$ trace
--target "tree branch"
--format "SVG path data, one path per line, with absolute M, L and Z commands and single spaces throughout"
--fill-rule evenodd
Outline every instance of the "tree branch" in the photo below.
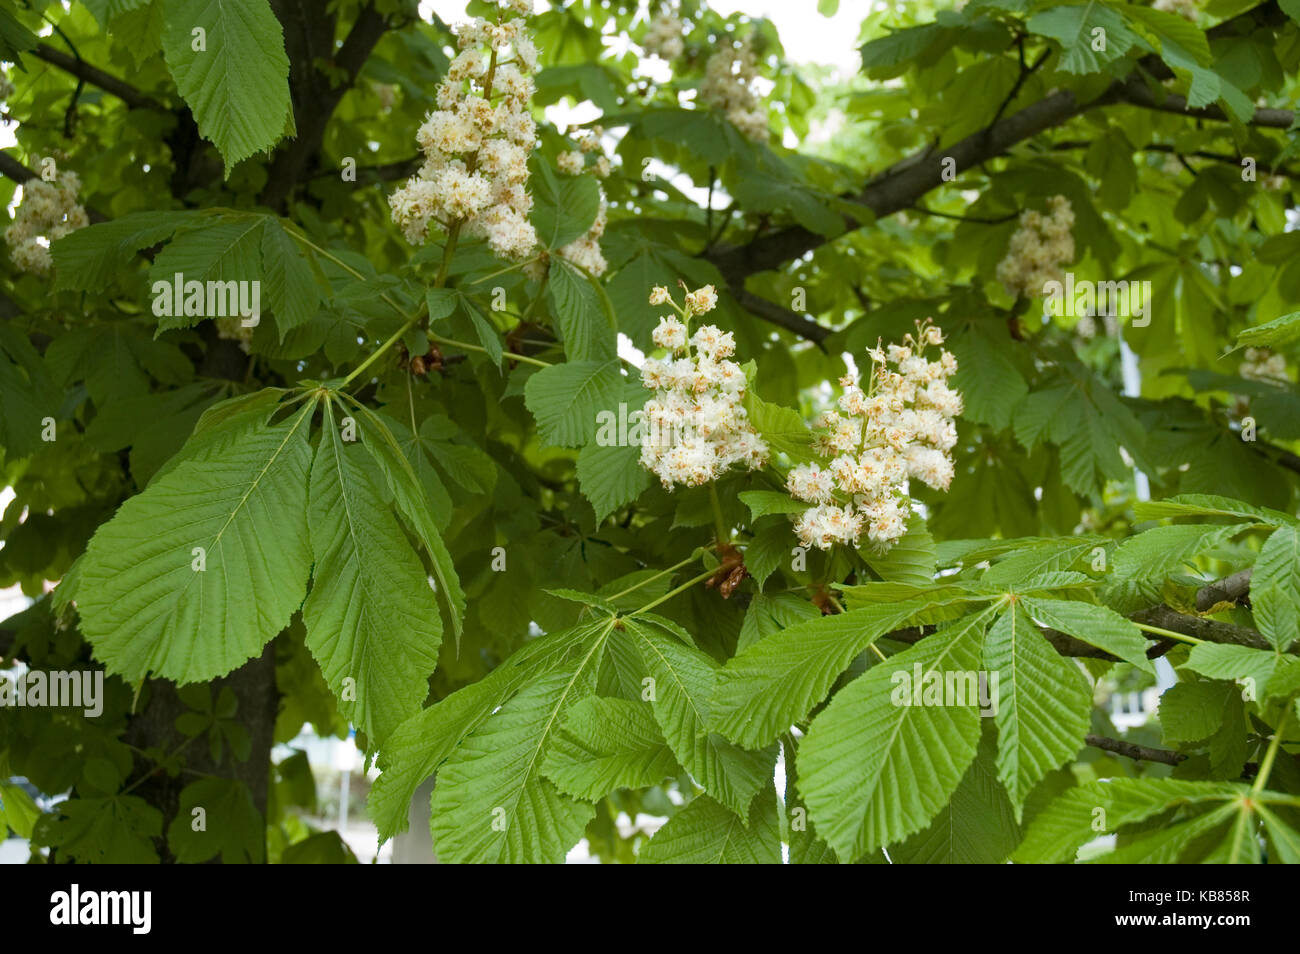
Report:
M 1198 611 L 1205 612 L 1214 606 L 1224 602 L 1242 602 L 1248 599 L 1252 569 L 1248 568 L 1203 587 L 1198 592 L 1196 598 L 1196 607 Z
M 1158 111 L 1197 118 L 1228 122 L 1229 118 L 1220 107 L 1213 105 L 1202 107 L 1190 107 L 1183 96 L 1171 93 L 1160 96 L 1150 86 L 1133 77 L 1123 84 L 1120 98 L 1129 104 Z M 1257 108 L 1252 118 L 1246 125 L 1270 128 L 1288 129 L 1295 120 L 1295 113 L 1289 110 L 1270 108 Z
M 141 92 L 126 82 L 78 58 L 62 52 L 44 44 L 39 44 L 30 52 L 38 58 L 100 88 L 124 102 L 131 108 L 152 109 L 168 112 L 167 107 L 153 97 Z
M 888 168 L 857 193 L 842 197 L 864 207 L 862 217 L 844 216 L 845 229 L 851 231 L 868 221 L 904 210 L 943 183 L 941 159 L 950 158 L 955 172 L 963 171 L 1002 154 L 1015 145 L 1091 109 L 1120 102 L 1154 106 L 1156 96 L 1143 84 L 1117 80 L 1101 96 L 1087 103 L 1079 103 L 1071 91 L 1058 90 L 1013 115 L 999 119 L 939 153 L 933 144 Z M 741 288 L 747 276 L 775 268 L 825 244 L 833 239 L 795 225 L 761 235 L 741 246 L 719 246 L 705 257 L 720 270 L 732 288 Z M 1239 34 L 1263 26 L 1275 25 L 1287 19 L 1274 0 L 1269 1 L 1223 22 L 1206 33 L 1211 39 Z M 1145 72 L 1159 80 L 1174 76 L 1158 55 L 1151 54 L 1140 60 L 1134 78 Z M 1289 127 L 1294 117 L 1287 110 L 1257 110 L 1255 125 Z M 1184 100 L 1182 114 L 1204 118 L 1217 118 L 1213 110 L 1186 110 Z M 1170 96 L 1162 102 L 1173 108 L 1181 97 Z
M 1089 734 L 1084 737 L 1086 745 L 1139 761 L 1157 762 L 1169 765 L 1176 765 L 1185 760 L 1188 756 L 1169 750 L 1151 747 L 1112 738 Z
M 282 209 L 305 172 L 320 153 L 326 128 L 341 99 L 351 88 L 374 47 L 388 28 L 387 18 L 371 2 L 363 8 L 337 51 L 315 49 L 320 39 L 314 32 L 324 28 L 311 23 L 303 25 L 304 36 L 298 37 L 291 63 L 293 105 L 298 126 L 297 138 L 279 148 L 268 171 L 268 180 L 258 201 L 276 210 Z M 299 21 L 302 11 L 287 11 L 298 0 L 277 0 L 277 13 L 282 23 Z M 329 58 L 332 67 L 344 75 L 343 81 L 333 80 L 315 68 L 313 60 L 318 56 Z M 328 18 L 330 47 L 333 39 L 333 20 Z
M 764 320 L 787 329 L 821 346 L 825 339 L 832 334 L 832 330 L 815 322 L 810 318 L 776 304 L 741 287 L 730 286 L 731 293 L 741 307 L 758 317 Z

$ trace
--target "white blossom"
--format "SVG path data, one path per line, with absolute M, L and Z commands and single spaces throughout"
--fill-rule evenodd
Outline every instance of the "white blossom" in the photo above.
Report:
M 5 230 L 5 240 L 9 247 L 11 260 L 21 270 L 43 275 L 49 273 L 54 263 L 48 246 L 58 239 L 89 224 L 86 212 L 77 199 L 81 184 L 78 176 L 69 170 L 58 173 L 53 183 L 34 177 L 23 184 L 23 198 L 15 213 L 14 222 Z
M 664 316 L 652 334 L 653 343 L 669 352 L 668 358 L 647 358 L 641 369 L 642 384 L 654 392 L 642 409 L 641 463 L 670 490 L 677 485 L 698 486 L 718 478 L 734 464 L 756 470 L 767 462 L 769 449 L 750 423 L 743 403 L 746 386 L 744 371 L 727 357 L 735 351 L 733 335 L 707 324 L 688 337 L 690 316 L 711 311 L 717 293 L 701 289 L 686 295 L 701 311 L 685 306 L 679 309 L 681 316 Z M 660 285 L 652 291 L 648 300 L 655 305 L 673 303 L 668 290 Z
M 448 229 L 459 223 L 468 237 L 485 239 L 495 254 L 514 260 L 531 254 L 537 243 L 535 231 L 527 218 L 533 204 L 527 190 L 528 156 L 536 144 L 536 126 L 528 109 L 538 57 L 523 20 L 511 19 L 495 23 L 479 18 L 454 27 L 459 51 L 436 93 L 437 109 L 429 113 L 415 135 L 425 160 L 418 173 L 388 198 L 393 217 L 411 244 L 422 244 L 435 221 Z M 503 14 L 530 15 L 532 0 L 502 0 L 498 5 Z
M 868 350 L 874 366 L 866 392 L 850 377 L 841 378 L 842 393 L 835 407 L 819 416 L 814 447 L 826 462 L 797 465 L 788 473 L 786 487 L 794 499 L 816 505 L 800 514 L 793 527 L 803 545 L 826 549 L 837 543 L 858 547 L 863 537 L 877 550 L 885 550 L 905 534 L 911 511 L 908 480 L 917 480 L 936 490 L 947 490 L 954 473 L 950 452 L 958 440 L 953 419 L 963 410 L 961 396 L 946 380 L 956 371 L 956 359 L 944 350 L 933 360 L 926 358 L 926 350 L 943 342 L 941 330 L 927 322 L 918 324 L 917 334 L 906 336 L 903 343 Z
M 1067 197 L 1057 195 L 1048 200 L 1050 212 L 1046 217 L 1031 209 L 1021 215 L 1019 228 L 1013 235 L 1006 254 L 997 267 L 996 275 L 1010 294 L 1042 298 L 1046 293 L 1044 287 L 1048 281 L 1064 281 L 1062 265 L 1075 259 L 1075 247 L 1071 229 L 1074 223 L 1074 214 Z

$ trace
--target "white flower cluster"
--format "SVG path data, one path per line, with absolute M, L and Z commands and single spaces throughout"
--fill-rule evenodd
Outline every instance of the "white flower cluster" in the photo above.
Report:
M 667 358 L 648 358 L 642 366 L 642 383 L 655 393 L 642 408 L 642 465 L 655 474 L 669 491 L 676 485 L 698 486 L 718 478 L 732 465 L 740 464 L 752 470 L 762 467 L 768 459 L 768 447 L 750 423 L 743 402 L 747 382 L 742 368 L 728 359 L 734 352 L 734 336 L 712 325 L 703 325 L 689 333 L 691 318 L 708 313 L 717 305 L 717 293 L 711 285 L 686 293 L 684 306 L 678 306 L 665 286 L 653 289 L 649 299 L 651 305 L 672 304 L 679 314 L 662 318 L 653 334 L 654 343 L 668 352 Z
M 671 61 L 681 56 L 685 49 L 683 24 L 674 11 L 665 10 L 654 17 L 642 42 L 642 46 L 646 54 L 667 61 Z
M 745 39 L 738 44 L 727 42 L 708 59 L 699 92 L 701 102 L 722 112 L 731 123 L 749 140 L 765 143 L 769 137 L 767 109 L 753 88 L 753 81 L 758 77 L 757 56 L 749 40 Z
M 1199 9 L 1196 0 L 1155 0 L 1151 8 L 1157 11 L 1177 14 L 1192 22 L 1196 22 Z
M 42 275 L 49 273 L 54 263 L 48 245 L 66 235 L 89 224 L 86 212 L 76 199 L 81 185 L 78 175 L 70 171 L 59 172 L 54 183 L 34 177 L 23 184 L 23 198 L 15 213 L 14 222 L 5 230 L 5 240 L 9 247 L 11 260 L 21 270 Z
M 962 412 L 962 395 L 947 384 L 958 365 L 951 353 L 941 350 L 937 360 L 926 360 L 925 351 L 944 342 L 940 328 L 919 322 L 916 336 L 906 335 L 903 344 L 868 350 L 873 363 L 873 373 L 866 393 L 848 375 L 839 382 L 844 388 L 836 410 L 825 413 L 818 422 L 817 451 L 829 463 L 797 466 L 787 475 L 787 489 L 795 499 L 814 504 L 796 520 L 795 531 L 803 545 L 827 549 L 837 542 L 855 547 L 863 535 L 879 550 L 885 550 L 905 534 L 911 507 L 907 481 L 914 478 L 937 490 L 947 490 L 955 471 L 950 453 L 957 440 L 954 418 Z
M 1006 255 L 998 264 L 996 274 L 1009 293 L 1029 297 L 1044 297 L 1044 285 L 1050 281 L 1064 281 L 1062 265 L 1075 259 L 1075 248 L 1072 233 L 1074 215 L 1071 204 L 1065 196 L 1057 195 L 1048 200 L 1049 214 L 1045 216 L 1033 210 L 1027 210 L 1020 216 L 1020 226 L 1011 238 Z
M 389 199 L 394 219 L 412 244 L 423 242 L 432 221 L 449 228 L 460 221 L 469 237 L 484 237 L 495 254 L 505 258 L 522 258 L 533 251 L 537 234 L 527 219 L 533 203 L 527 189 L 527 159 L 536 142 L 536 125 L 528 109 L 539 55 L 520 18 L 493 23 L 480 18 L 456 27 L 459 50 L 437 92 L 436 105 L 416 134 L 425 158 L 424 166 Z M 531 14 L 531 0 L 498 0 L 503 11 Z
M 1272 353 L 1267 349 L 1246 348 L 1245 359 L 1238 368 L 1241 377 L 1254 381 L 1291 383 L 1286 368 L 1286 361 L 1284 355 Z

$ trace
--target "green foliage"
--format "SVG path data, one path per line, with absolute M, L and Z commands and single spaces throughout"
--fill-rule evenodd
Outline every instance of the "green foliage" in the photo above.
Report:
M 418 140 L 457 39 L 404 3 L 283 5 L 261 0 L 86 0 L 68 5 L 0 3 L 0 59 L 10 63 L 16 163 L 77 173 L 90 224 L 51 242 L 52 273 L 0 267 L 0 489 L 0 582 L 34 601 L 0 626 L 1 678 L 27 670 L 104 675 L 103 709 L 0 707 L 0 822 L 51 863 L 356 863 L 336 832 L 315 832 L 295 813 L 320 809 L 305 755 L 271 756 L 303 730 L 355 740 L 378 773 L 366 805 L 383 843 L 406 830 L 416 791 L 432 779 L 429 825 L 442 862 L 561 863 L 579 843 L 603 861 L 661 863 L 1300 862 L 1296 728 L 1300 714 L 1299 241 L 1294 230 L 1300 9 L 1296 4 L 1208 3 L 1195 19 L 1119 0 L 891 4 L 862 13 L 860 76 L 788 61 L 774 22 L 689 4 L 684 49 L 663 80 L 637 68 L 647 25 L 627 4 L 555 3 L 528 21 L 540 51 L 528 185 L 538 246 L 517 263 L 496 257 L 479 231 L 435 222 L 416 248 L 394 227 L 388 196 L 419 165 Z M 900 339 L 928 317 L 944 330 L 962 400 L 949 484 L 908 486 L 917 505 L 893 547 L 800 546 L 789 469 L 822 458 L 811 422 L 835 405 L 846 373 L 870 388 L 871 346 Z M 770 452 L 764 468 L 733 468 L 708 486 L 664 488 L 640 462 L 641 355 L 660 358 L 651 288 L 715 289 L 718 307 L 689 321 L 731 333 L 746 379 L 743 410 Z M 1135 313 L 1047 312 L 997 279 L 1019 218 L 1061 195 L 1074 209 L 1072 282 L 1150 282 Z M 702 93 L 710 55 L 738 37 L 753 37 L 767 96 L 752 139 Z M 262 321 L 169 308 L 178 280 L 259 283 Z M 596 114 L 610 175 L 558 173 L 581 133 L 555 126 L 553 104 Z M 1121 733 L 1106 716 L 1112 696 L 1152 690 L 1164 688 L 1153 723 Z M 48 51 L 67 41 L 78 61 L 129 83 L 70 75 Z M 599 221 L 601 264 L 567 250 Z M 819 15 L 845 17 L 848 5 L 819 0 Z M 11 775 L 62 801 L 33 800 Z

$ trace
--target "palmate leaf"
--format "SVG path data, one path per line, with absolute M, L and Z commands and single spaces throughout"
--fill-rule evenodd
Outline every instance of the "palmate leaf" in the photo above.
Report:
M 998 864 L 1006 861 L 1019 842 L 1021 832 L 1013 805 L 998 779 L 995 733 L 988 728 L 982 735 L 978 753 L 949 802 L 926 829 L 911 836 L 903 842 L 888 849 L 890 860 L 897 864 Z
M 448 614 L 458 647 L 465 607 L 465 595 L 460 583 L 450 554 L 438 530 L 421 484 L 401 447 L 378 415 L 344 393 L 343 397 L 358 419 L 358 435 L 385 477 L 388 488 L 398 509 L 428 554 L 439 593 L 448 606 Z
M 57 816 L 46 816 L 38 821 L 33 836 L 36 841 L 59 849 L 60 853 L 78 863 L 157 864 L 160 859 L 152 841 L 163 833 L 163 814 L 138 796 L 119 794 L 102 798 L 71 798 L 59 804 Z
M 431 829 L 437 854 L 443 861 L 455 863 L 561 863 L 595 813 L 589 804 L 561 793 L 541 772 L 547 753 L 569 707 L 594 693 L 601 655 L 614 621 L 610 619 L 591 632 L 581 654 L 564 666 L 533 681 L 466 737 L 439 771 L 432 800 Z
M 985 669 L 999 674 L 995 718 L 998 729 L 997 775 L 1011 800 L 1018 819 L 1029 791 L 1050 772 L 1081 751 L 1090 721 L 1092 693 L 1076 663 L 1059 655 L 1017 602 L 1006 609 L 988 631 L 984 646 Z
M 781 864 L 781 841 L 777 815 L 775 790 L 769 787 L 754 799 L 746 819 L 742 819 L 706 795 L 699 796 L 675 814 L 641 850 L 637 860 L 637 864 Z
M 308 436 L 312 407 L 309 403 L 282 423 L 267 424 L 275 393 L 221 403 L 210 410 L 174 464 L 142 493 L 128 500 L 92 538 L 80 566 L 79 607 L 82 631 L 108 669 L 134 683 L 150 672 L 180 683 L 208 680 L 224 675 L 261 651 L 262 647 L 286 626 L 303 599 L 312 561 L 307 532 L 307 477 L 312 457 Z M 197 569 L 195 548 L 202 548 L 203 569 Z
M 615 698 L 589 697 L 573 705 L 568 712 L 561 730 L 553 742 L 542 767 L 543 772 L 564 794 L 594 802 L 619 788 L 633 789 L 650 786 L 678 773 L 680 769 L 653 716 L 650 706 L 645 703 Z
M 1085 74 L 1099 71 L 1107 64 L 1124 56 L 1139 39 L 1129 28 L 1120 14 L 1098 0 L 1088 0 L 1082 3 L 1054 7 L 1036 14 L 1028 20 L 1027 27 L 1030 32 L 1057 40 L 1063 49 L 1059 68 L 1066 73 Z M 1100 29 L 1105 42 L 1099 44 L 1100 50 L 1094 49 L 1094 31 Z
M 718 669 L 715 661 L 673 634 L 670 626 L 656 616 L 626 617 L 615 638 L 627 639 L 640 654 L 654 682 L 653 712 L 669 745 L 683 767 L 717 801 L 742 818 L 746 816 L 753 797 L 772 772 L 775 750 L 753 752 L 737 747 L 712 731 L 709 721 L 709 703 Z
M 52 243 L 51 250 L 56 266 L 56 289 L 97 290 L 106 287 L 137 251 L 169 238 L 179 229 L 197 220 L 199 213 L 188 211 L 150 211 L 133 213 L 75 231 Z
M 443 624 L 423 567 L 379 490 L 383 479 L 362 444 L 342 440 L 333 402 L 327 400 L 321 436 L 311 470 L 309 501 L 309 533 L 314 562 L 311 589 L 302 608 L 307 633 L 306 643 L 339 701 L 340 710 L 377 745 L 403 720 L 418 711 L 428 692 L 428 678 L 436 667 Z
M 1130 621 L 1107 607 L 1085 602 L 1035 597 L 1026 597 L 1020 602 L 1036 621 L 1070 635 L 1116 656 L 1147 672 L 1153 672 L 1153 665 L 1145 654 L 1148 643 L 1140 630 Z
M 595 287 L 583 272 L 563 259 L 556 259 L 551 265 L 548 275 L 547 291 L 557 329 L 563 342 L 566 357 L 571 361 L 608 361 L 616 356 L 617 338 L 615 329 Z
M 830 844 L 842 861 L 858 858 L 923 828 L 947 803 L 975 756 L 980 734 L 980 718 L 972 698 L 964 698 L 961 705 L 895 704 L 894 696 L 910 698 L 909 687 L 895 676 L 904 673 L 911 682 L 919 665 L 923 686 L 931 673 L 946 683 L 945 673 L 974 674 L 979 665 L 981 640 L 991 612 L 986 610 L 953 623 L 900 654 L 889 657 L 841 690 L 814 720 L 799 750 L 799 788 L 819 835 Z
M 711 729 L 749 749 L 767 745 L 807 715 L 827 695 L 838 676 L 879 637 L 906 624 L 909 616 L 926 608 L 922 601 L 874 606 L 802 622 L 767 637 L 732 658 L 717 674 L 717 684 L 711 705 Z
M 285 52 L 282 28 L 267 0 L 168 0 L 164 8 L 163 50 L 166 63 L 180 93 L 192 111 L 201 134 L 215 144 L 222 155 L 228 175 L 235 164 L 259 151 L 267 150 L 292 128 L 293 122 L 288 83 L 289 61 Z M 204 30 L 202 49 L 194 49 L 201 44 L 193 31 Z
M 1142 821 L 1174 806 L 1185 805 L 1192 806 L 1225 802 L 1248 793 L 1247 786 L 1225 782 L 1201 782 L 1170 779 L 1113 779 L 1084 785 L 1071 789 L 1057 798 L 1034 818 L 1014 858 L 1023 863 L 1055 863 L 1072 860 L 1079 847 L 1103 834 L 1116 832 L 1121 826 Z
M 545 368 L 529 377 L 525 386 L 525 402 L 537 420 L 539 437 L 546 446 L 581 447 L 594 435 L 597 429 L 597 413 L 603 410 L 616 410 L 624 391 L 624 381 L 618 360 L 570 362 Z
M 1251 600 L 1254 616 L 1262 634 L 1279 650 L 1284 650 L 1300 636 L 1300 529 L 1294 526 L 1285 526 L 1276 530 L 1269 536 L 1261 550 L 1250 580 Z
M 406 720 L 393 732 L 381 750 L 377 761 L 382 771 L 371 790 L 367 811 L 376 825 L 382 842 L 406 830 L 410 803 L 419 785 L 434 774 L 462 741 L 528 680 L 558 668 L 587 640 L 594 636 L 600 624 L 590 624 L 546 635 L 525 645 L 483 678 L 460 689 Z
M 243 781 L 219 778 L 202 778 L 186 786 L 180 794 L 180 809 L 167 829 L 168 845 L 179 862 L 190 864 L 203 862 L 220 855 L 223 864 L 262 862 L 265 834 L 263 819 L 256 807 L 249 787 Z M 203 807 L 206 827 L 198 832 L 192 827 L 194 807 Z
M 611 513 L 633 501 L 651 485 L 651 473 L 641 465 L 639 448 L 632 446 L 602 446 L 595 442 L 585 445 L 578 455 L 576 472 L 583 494 L 591 503 L 598 522 L 603 522 Z

